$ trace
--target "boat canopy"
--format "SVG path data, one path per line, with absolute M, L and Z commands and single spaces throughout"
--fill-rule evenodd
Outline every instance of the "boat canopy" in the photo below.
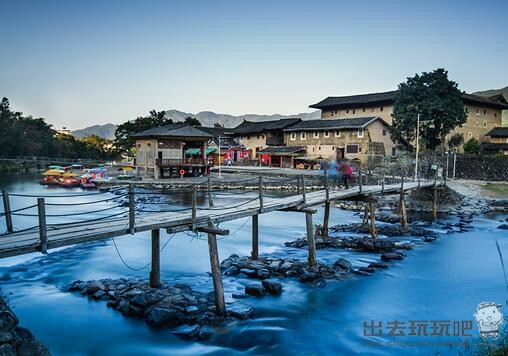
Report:
M 48 176 L 61 175 L 65 173 L 66 172 L 62 169 L 50 169 L 45 172 L 41 174 L 44 176 Z
M 59 165 L 51 165 L 47 167 L 50 169 L 64 170 L 64 167 L 63 167 Z

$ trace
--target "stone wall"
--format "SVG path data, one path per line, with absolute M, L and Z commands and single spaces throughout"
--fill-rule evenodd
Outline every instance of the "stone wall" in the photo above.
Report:
M 455 178 L 488 181 L 508 181 L 508 157 L 504 156 L 495 156 L 475 155 L 457 154 L 456 159 Z M 453 177 L 453 154 L 450 154 L 449 158 L 448 173 L 448 177 Z

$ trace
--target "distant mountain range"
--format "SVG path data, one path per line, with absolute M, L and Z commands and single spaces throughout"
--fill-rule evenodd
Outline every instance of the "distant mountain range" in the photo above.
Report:
M 196 114 L 184 112 L 176 110 L 169 110 L 165 114 L 166 118 L 172 119 L 175 122 L 184 121 L 185 117 L 191 116 L 197 118 L 203 126 L 212 126 L 216 123 L 219 123 L 227 128 L 235 127 L 243 122 L 244 120 L 257 122 L 299 117 L 305 120 L 320 119 L 320 112 L 319 110 L 309 113 L 302 113 L 294 115 L 279 115 L 281 114 L 268 115 L 248 114 L 236 116 L 227 114 L 222 114 L 209 111 L 200 112 Z M 103 125 L 95 125 L 71 132 L 73 135 L 78 138 L 86 137 L 92 135 L 97 135 L 104 138 L 114 139 L 114 135 L 117 125 L 111 124 L 107 124 Z
M 483 91 L 479 91 L 472 94 L 474 94 L 484 96 L 491 96 L 499 94 L 503 94 L 506 100 L 507 99 L 508 101 L 508 86 L 505 87 L 500 89 L 492 89 Z M 502 120 L 503 118 L 503 126 L 508 126 L 508 110 L 504 110 L 503 113 Z
M 96 135 L 108 139 L 114 139 L 114 135 L 117 125 L 109 123 L 102 125 L 96 125 L 84 128 L 76 131 L 72 131 L 72 135 L 78 138 L 89 137 L 87 136 Z
M 197 118 L 203 126 L 212 126 L 217 122 L 227 128 L 235 127 L 243 122 L 244 120 L 257 122 L 284 119 L 285 118 L 293 118 L 297 117 L 306 120 L 319 119 L 321 114 L 320 109 L 309 113 L 301 113 L 293 115 L 282 115 L 278 114 L 268 115 L 249 114 L 234 116 L 236 115 L 225 114 L 208 111 L 203 111 L 196 114 L 174 110 L 167 110 L 165 116 L 176 122 L 182 121 L 189 116 Z M 92 135 L 97 135 L 104 138 L 110 139 L 114 139 L 114 135 L 117 125 L 109 123 L 109 124 L 91 126 L 71 132 L 75 137 L 80 138 Z M 494 89 L 472 93 L 483 96 L 490 96 L 502 93 L 508 100 L 508 86 L 501 89 Z M 508 110 L 503 111 L 503 126 L 508 126 Z

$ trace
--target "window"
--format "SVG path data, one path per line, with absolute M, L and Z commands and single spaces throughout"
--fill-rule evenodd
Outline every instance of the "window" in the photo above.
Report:
M 321 150 L 321 146 L 320 147 L 319 145 L 318 150 Z
M 494 117 L 497 118 L 497 113 L 494 113 Z
M 383 111 L 384 108 L 382 107 L 380 107 L 380 111 Z
M 367 110 L 364 108 L 361 110 L 364 112 Z
M 363 138 L 364 136 L 364 130 L 362 129 L 358 129 L 357 136 L 359 138 Z
M 265 135 L 264 134 L 260 136 L 262 137 L 260 138 L 265 139 Z
M 306 140 L 306 132 L 301 132 L 301 140 Z
M 483 111 L 484 115 L 487 115 L 487 110 L 485 110 Z
M 335 110 L 335 114 L 337 114 L 337 110 Z
M 476 121 L 476 125 L 478 126 L 479 125 L 479 121 L 477 119 Z
M 329 131 L 325 131 L 324 133 L 324 137 L 327 138 L 329 137 Z
M 471 138 L 473 137 L 473 134 L 470 132 L 468 132 L 468 137 Z
M 467 107 L 465 109 L 466 113 L 469 113 L 469 111 Z
M 260 135 L 257 135 L 257 139 L 260 139 Z
M 346 147 L 346 153 L 355 154 L 357 154 L 359 150 L 359 145 L 355 144 L 348 144 Z
M 346 112 L 347 115 L 349 113 L 349 109 L 347 109 Z
M 290 140 L 294 141 L 295 139 L 296 141 L 296 133 L 294 132 L 292 132 L 290 138 Z
M 487 127 L 487 123 L 485 120 L 483 123 L 483 127 L 486 128 Z
M 336 130 L 338 131 L 335 131 L 335 137 L 339 137 L 340 139 L 341 135 L 341 131 L 340 130 Z
M 385 136 L 386 136 L 387 132 L 384 128 L 382 131 L 382 135 Z
M 355 109 L 353 109 L 352 112 L 352 114 L 355 114 Z
M 361 154 L 362 151 L 362 148 L 359 144 L 358 149 L 358 150 Z
M 319 133 L 320 132 L 316 131 L 314 133 L 314 138 L 319 138 Z
M 476 109 L 476 115 L 480 115 L 480 113 L 479 109 Z
M 250 138 L 250 136 L 247 136 L 248 141 Z
M 332 151 L 336 150 L 335 149 L 334 145 L 333 147 L 332 145 Z
M 334 112 L 332 110 L 331 112 L 331 116 L 334 116 Z

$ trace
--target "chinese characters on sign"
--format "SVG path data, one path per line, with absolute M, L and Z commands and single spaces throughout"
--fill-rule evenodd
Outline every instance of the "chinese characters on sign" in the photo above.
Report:
M 445 320 L 419 320 L 397 321 L 388 321 L 384 325 L 382 321 L 376 321 L 372 320 L 368 322 L 364 320 L 364 325 L 363 336 L 380 336 L 384 335 L 389 336 L 471 336 L 473 335 L 469 332 L 473 329 L 473 322 L 470 320 L 455 321 Z

